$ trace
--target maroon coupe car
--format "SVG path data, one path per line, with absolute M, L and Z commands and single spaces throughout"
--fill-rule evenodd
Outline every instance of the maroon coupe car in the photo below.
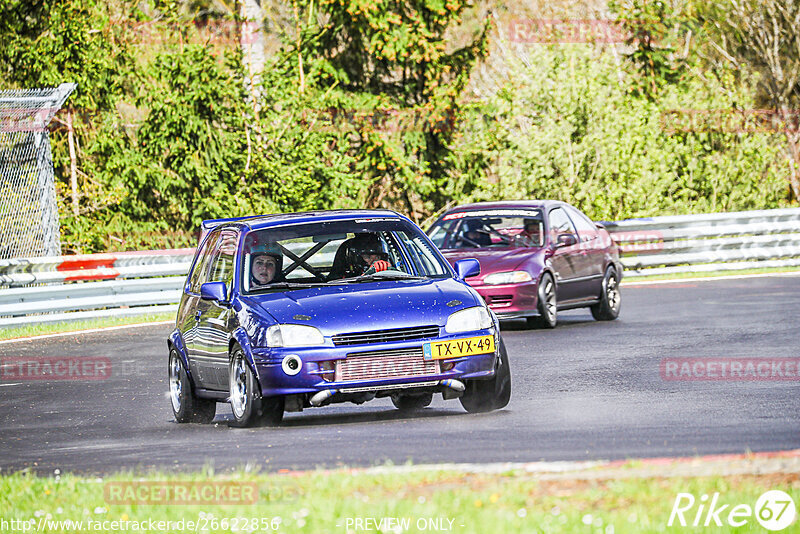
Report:
M 444 213 L 428 230 L 429 236 L 451 263 L 463 258 L 476 258 L 481 266 L 480 275 L 466 279 L 483 297 L 500 319 L 526 318 L 530 324 L 551 328 L 557 323 L 557 311 L 590 306 L 593 317 L 598 320 L 612 320 L 617 318 L 621 303 L 619 285 L 623 272 L 617 247 L 606 230 L 572 206 L 562 201 L 525 201 L 487 202 L 459 206 Z

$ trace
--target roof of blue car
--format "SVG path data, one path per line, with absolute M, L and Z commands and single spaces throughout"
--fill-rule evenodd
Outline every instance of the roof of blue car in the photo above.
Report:
M 205 220 L 202 224 L 203 229 L 207 231 L 223 224 L 232 223 L 240 223 L 245 224 L 252 229 L 258 229 L 284 222 L 311 222 L 323 220 L 357 218 L 387 217 L 396 218 L 402 218 L 402 216 L 392 210 L 323 210 L 281 214 L 270 214 L 233 218 Z

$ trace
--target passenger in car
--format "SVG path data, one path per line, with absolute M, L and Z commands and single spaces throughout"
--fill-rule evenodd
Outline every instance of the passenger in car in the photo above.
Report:
M 523 232 L 519 235 L 523 241 L 523 246 L 541 246 L 541 221 L 537 219 L 524 219 L 524 227 Z
M 282 269 L 283 257 L 276 245 L 257 246 L 251 253 L 250 284 L 252 288 L 259 288 L 278 281 L 282 281 Z

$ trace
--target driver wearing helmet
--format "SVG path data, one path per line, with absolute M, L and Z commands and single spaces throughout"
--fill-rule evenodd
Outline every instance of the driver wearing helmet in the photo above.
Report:
M 491 239 L 482 221 L 478 219 L 468 219 L 463 222 L 462 235 L 459 241 L 459 248 L 477 248 L 491 245 Z
M 372 233 L 366 234 L 358 234 L 348 248 L 348 263 L 351 271 L 355 276 L 362 275 L 372 274 L 390 269 L 392 267 L 388 260 L 388 255 L 382 248 L 378 236 Z
M 526 218 L 523 221 L 523 231 L 519 235 L 523 240 L 525 246 L 540 246 L 541 240 L 541 223 L 540 219 Z
M 254 247 L 251 252 L 250 275 L 250 287 L 254 289 L 260 288 L 277 281 L 282 281 L 282 270 L 283 256 L 276 244 L 266 244 Z
M 388 260 L 388 254 L 383 251 L 377 234 L 371 233 L 362 233 L 344 242 L 338 251 L 328 279 L 332 280 L 355 277 L 387 270 L 393 267 Z

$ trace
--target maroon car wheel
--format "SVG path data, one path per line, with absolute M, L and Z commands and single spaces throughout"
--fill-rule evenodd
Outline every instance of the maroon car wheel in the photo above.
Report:
M 616 270 L 613 266 L 609 266 L 603 279 L 602 290 L 599 303 L 591 307 L 592 316 L 597 320 L 605 321 L 614 320 L 618 317 L 621 304 L 621 295 L 619 289 L 619 282 Z
M 541 279 L 538 288 L 538 297 L 537 310 L 540 316 L 528 318 L 529 325 L 532 326 L 551 329 L 555 327 L 557 323 L 557 307 L 556 286 L 552 277 L 549 273 L 545 273 Z

